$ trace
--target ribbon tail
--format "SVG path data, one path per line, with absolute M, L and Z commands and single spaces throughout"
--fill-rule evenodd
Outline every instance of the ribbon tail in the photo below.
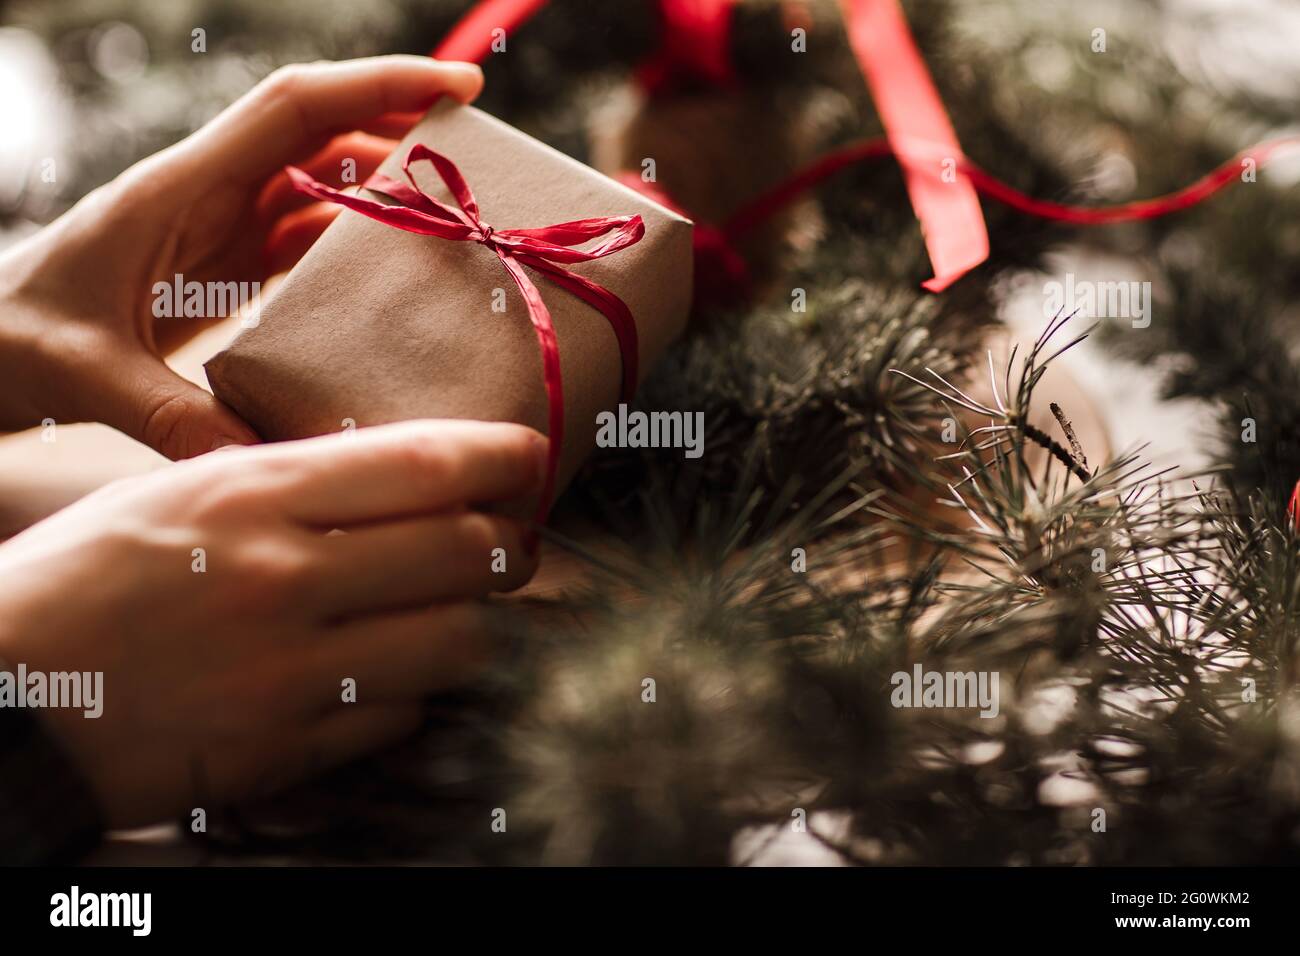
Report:
M 901 164 L 911 202 L 919 220 L 935 276 L 922 284 L 927 290 L 938 293 L 987 259 L 989 251 L 988 235 L 976 191 L 968 176 L 959 167 L 963 154 L 931 76 L 913 40 L 898 0 L 840 0 L 851 46 L 875 102 L 888 139 Z M 922 164 L 909 157 L 906 141 L 923 141 L 942 151 L 931 168 L 927 156 Z M 945 183 L 940 174 L 951 169 L 953 181 Z M 950 166 L 941 165 L 946 158 L 952 161 Z
M 617 341 L 622 364 L 621 401 L 630 402 L 636 391 L 639 380 L 639 345 L 637 327 L 630 310 L 621 298 L 598 284 L 543 259 L 527 257 L 522 259 L 525 264 L 547 274 L 553 282 L 578 297 L 601 313 L 609 322 Z
M 550 314 L 539 292 L 521 265 L 514 257 L 497 250 L 498 257 L 511 276 L 524 298 L 531 323 L 535 331 L 543 366 L 543 375 L 548 404 L 548 436 L 549 440 L 547 474 L 535 517 L 539 524 L 545 521 L 554 497 L 560 456 L 564 437 L 564 402 L 558 342 Z

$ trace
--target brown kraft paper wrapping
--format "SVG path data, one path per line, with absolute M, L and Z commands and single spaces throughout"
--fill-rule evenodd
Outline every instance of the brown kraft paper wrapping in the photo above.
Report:
M 344 210 L 262 306 L 257 326 L 246 328 L 205 366 L 213 391 L 270 442 L 342 431 L 350 418 L 358 428 L 414 418 L 451 418 L 514 421 L 546 433 L 547 405 L 540 353 L 523 298 L 496 255 L 482 244 L 413 234 Z M 606 258 L 565 267 L 606 287 L 625 301 L 636 321 L 642 377 L 686 324 L 692 281 L 692 223 L 479 110 L 445 100 L 434 106 L 379 169 L 391 178 L 403 180 L 402 160 L 416 141 L 447 155 L 459 168 L 476 197 L 484 222 L 496 228 L 529 228 L 589 217 L 640 214 L 646 227 L 643 240 Z M 595 442 L 597 412 L 617 406 L 622 365 L 614 333 L 603 315 L 534 270 L 528 272 L 552 315 L 558 339 L 565 405 L 565 444 L 560 457 L 557 491 L 565 485 Z M 411 167 L 419 187 L 432 196 L 455 205 L 428 162 Z M 504 293 L 505 312 L 491 309 Z

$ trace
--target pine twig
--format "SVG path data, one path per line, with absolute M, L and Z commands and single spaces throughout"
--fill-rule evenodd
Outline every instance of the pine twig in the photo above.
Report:
M 1061 427 L 1069 443 L 1073 456 L 1079 465 L 1087 469 L 1087 464 L 1086 456 L 1070 422 L 1064 415 L 1063 411 L 1057 403 L 1049 402 L 1049 408 Z
M 1030 423 L 1022 416 L 1011 418 L 1010 423 L 1022 432 L 1026 437 L 1046 450 L 1070 471 L 1083 482 L 1089 481 L 1092 475 L 1072 454 L 1049 435 Z

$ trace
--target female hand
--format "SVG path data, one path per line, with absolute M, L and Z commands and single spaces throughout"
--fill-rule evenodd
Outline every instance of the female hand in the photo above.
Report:
M 360 128 L 394 133 L 406 112 L 424 109 L 443 93 L 467 102 L 479 92 L 483 81 L 477 66 L 410 56 L 389 56 L 343 62 L 292 66 L 277 71 L 194 135 L 136 165 L 85 198 L 59 220 L 0 257 L 0 431 L 33 427 L 48 418 L 57 422 L 100 421 L 117 428 L 174 459 L 195 456 L 225 444 L 256 442 L 253 430 L 213 396 L 168 370 L 161 357 L 221 316 L 155 318 L 153 287 L 162 282 L 252 282 L 292 266 L 340 208 L 313 208 L 285 188 L 282 166 L 297 163 L 319 178 L 341 185 L 345 169 L 362 182 L 394 145 L 393 141 L 350 131 Z
M 522 425 L 424 420 L 275 445 L 231 449 L 108 486 L 0 545 L 0 657 L 11 672 L 21 663 L 31 672 L 102 672 L 102 716 L 93 719 L 72 708 L 40 711 L 89 779 L 112 827 L 130 826 L 262 794 L 393 740 L 417 726 L 422 696 L 475 674 L 491 647 L 478 596 L 522 586 L 536 569 L 523 525 L 469 509 L 477 505 L 526 498 L 541 490 L 547 440 Z M 355 703 L 344 700 L 348 680 L 354 682 Z

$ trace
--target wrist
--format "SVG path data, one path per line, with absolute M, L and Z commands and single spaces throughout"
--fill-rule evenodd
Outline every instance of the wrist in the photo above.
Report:
M 70 360 L 96 347 L 89 339 L 96 338 L 94 330 L 70 315 L 57 297 L 36 285 L 0 284 L 0 381 L 5 382 L 0 394 L 0 431 L 16 431 L 38 426 L 47 420 L 63 423 L 81 420 L 71 403 L 76 391 L 71 387 Z

